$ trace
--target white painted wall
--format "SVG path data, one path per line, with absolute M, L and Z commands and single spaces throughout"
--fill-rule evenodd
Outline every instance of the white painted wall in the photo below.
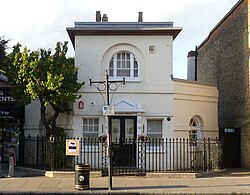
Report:
M 42 126 L 40 112 L 40 104 L 39 100 L 33 100 L 29 105 L 25 106 L 25 120 L 24 127 L 25 131 L 24 132 L 25 136 L 34 136 L 41 135 Z M 60 114 L 57 120 L 57 125 L 60 127 L 64 128 L 67 132 L 69 136 L 73 136 L 73 126 L 72 128 L 73 122 L 73 113 L 70 115 L 64 114 Z M 48 107 L 46 113 L 52 115 L 53 113 L 52 108 Z
M 202 132 L 202 136 L 205 137 L 215 138 L 218 137 L 218 91 L 216 87 L 197 83 L 188 82 L 181 80 L 174 80 L 174 87 L 175 90 L 174 95 L 174 137 L 188 137 L 188 133 L 190 129 L 189 124 L 191 118 L 195 116 L 199 116 L 203 121 Z
M 114 95 L 110 94 L 111 104 L 115 104 L 115 103 L 123 100 L 130 103 L 136 107 L 132 115 L 141 114 L 142 117 L 139 125 L 142 131 L 137 133 L 145 134 L 147 129 L 146 125 L 147 123 L 146 119 L 151 118 L 163 119 L 163 131 L 165 136 L 170 133 L 173 123 L 167 121 L 166 118 L 173 115 L 173 84 L 171 77 L 173 71 L 172 66 L 172 36 L 138 36 L 134 37 L 128 36 L 76 36 L 75 49 L 76 53 L 75 62 L 79 69 L 79 82 L 86 82 L 79 92 L 83 97 L 76 102 L 83 101 L 85 106 L 84 109 L 78 109 L 78 102 L 74 106 L 74 129 L 82 129 L 82 116 L 87 117 L 94 116 L 100 118 L 100 134 L 104 131 L 103 128 L 105 120 L 102 114 L 102 108 L 105 104 L 105 95 L 98 92 L 96 88 L 89 86 L 89 79 L 98 80 L 105 80 L 105 70 L 107 70 L 111 58 L 116 52 L 123 51 L 131 51 L 136 57 L 139 64 L 139 81 L 131 81 L 127 80 L 125 86 L 119 88 Z M 149 51 L 149 46 L 154 46 L 155 51 L 152 55 Z M 75 136 L 81 136 L 81 132 L 75 131 Z M 135 111 L 140 109 L 144 111 L 139 113 Z M 91 106 L 94 101 L 95 107 Z
M 25 131 L 24 132 L 25 136 L 29 136 L 27 135 L 34 136 L 39 135 L 39 130 L 40 112 L 40 104 L 38 100 L 33 100 L 29 105 L 25 106 L 25 120 L 24 127 Z
M 126 50 L 130 51 L 135 54 L 140 65 L 140 76 L 141 82 L 127 85 L 126 90 L 129 91 L 150 91 L 148 92 L 159 91 L 172 92 L 171 85 L 172 85 L 170 76 L 173 72 L 172 63 L 172 37 L 168 36 L 162 36 L 158 37 L 152 36 L 138 36 L 134 37 L 128 36 L 76 36 L 75 41 L 76 48 L 75 49 L 76 54 L 75 61 L 76 65 L 79 66 L 79 80 L 88 83 L 90 78 L 97 80 L 104 79 L 105 71 L 108 67 L 111 58 L 116 52 Z M 149 54 L 149 45 L 155 45 L 155 54 Z M 87 85 L 80 90 L 85 92 L 94 90 L 87 89 Z

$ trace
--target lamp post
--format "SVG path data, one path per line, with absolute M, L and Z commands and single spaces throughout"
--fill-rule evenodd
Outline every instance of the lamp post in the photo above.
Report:
M 106 95 L 106 101 L 105 103 L 109 110 L 110 103 L 109 96 L 110 91 L 111 91 L 115 92 L 122 84 L 125 85 L 125 78 L 124 78 L 121 80 L 109 80 L 109 76 L 106 70 L 105 80 L 99 81 L 92 81 L 92 79 L 88 80 L 90 81 L 90 86 L 94 86 L 101 92 L 105 91 Z M 108 161 L 108 178 L 109 176 L 108 189 L 111 190 L 112 190 L 112 129 L 110 123 L 110 113 L 109 113 L 105 115 L 106 119 L 108 133 L 107 136 L 107 143 Z M 112 87 L 111 86 L 112 84 L 116 84 Z M 103 85 L 103 87 L 100 86 Z M 120 83 L 119 85 L 117 84 Z

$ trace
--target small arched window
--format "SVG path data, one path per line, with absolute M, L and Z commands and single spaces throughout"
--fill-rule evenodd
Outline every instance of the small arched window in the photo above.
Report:
M 126 51 L 122 51 L 115 54 L 112 57 L 109 64 L 109 76 L 112 78 L 122 78 L 124 77 L 128 79 L 134 80 L 138 80 L 139 76 L 139 65 L 137 60 L 135 56 L 131 53 Z
M 196 118 L 192 118 L 190 121 L 189 125 L 192 129 L 196 129 L 199 128 L 199 122 Z
M 192 118 L 191 119 L 189 123 L 190 131 L 189 130 L 189 135 L 190 143 L 194 143 L 198 140 L 202 138 L 201 132 L 202 124 L 202 119 L 199 117 L 196 116 Z

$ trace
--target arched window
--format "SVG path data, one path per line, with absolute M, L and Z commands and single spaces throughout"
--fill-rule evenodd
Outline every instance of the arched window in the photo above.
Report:
M 109 76 L 112 78 L 121 78 L 125 77 L 125 78 L 133 80 L 137 80 L 139 77 L 139 66 L 138 61 L 137 61 L 135 56 L 131 53 L 126 51 L 121 51 L 123 52 L 119 52 L 113 55 L 109 63 Z
M 196 116 L 192 118 L 191 119 L 189 123 L 190 131 L 189 130 L 189 135 L 190 143 L 192 142 L 196 142 L 198 140 L 202 138 L 202 130 L 201 132 L 202 124 L 202 119 L 199 117 Z

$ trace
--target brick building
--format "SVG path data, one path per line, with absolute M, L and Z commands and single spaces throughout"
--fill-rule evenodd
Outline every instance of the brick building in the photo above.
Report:
M 198 47 L 198 56 L 197 79 L 198 81 L 217 85 L 219 92 L 219 103 L 218 107 L 219 115 L 219 126 L 222 137 L 232 134 L 233 142 L 231 142 L 226 146 L 229 154 L 231 156 L 239 150 L 239 166 L 246 168 L 250 168 L 250 113 L 249 109 L 250 105 L 250 87 L 249 76 L 250 72 L 249 68 L 250 64 L 249 59 L 250 56 L 249 51 L 249 38 L 250 18 L 249 14 L 250 8 L 250 0 L 239 0 L 236 4 L 212 30 L 209 35 Z M 237 138 L 237 132 L 239 132 L 240 139 Z M 239 148 L 237 145 L 237 140 L 239 141 Z M 237 163 L 234 167 L 238 167 Z M 234 160 L 235 158 L 230 159 Z

